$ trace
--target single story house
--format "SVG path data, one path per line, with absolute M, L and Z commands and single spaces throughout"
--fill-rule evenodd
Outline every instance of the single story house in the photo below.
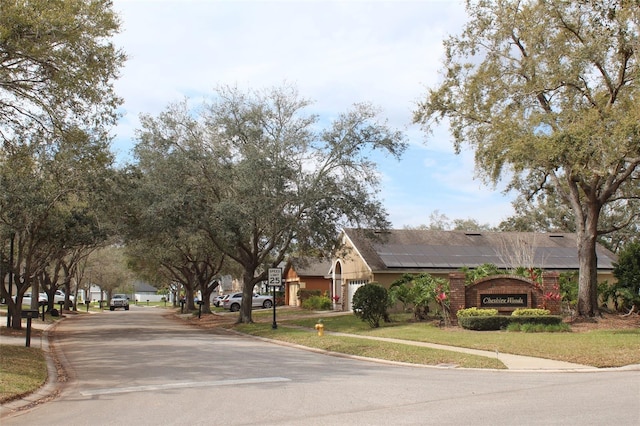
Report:
M 167 297 L 167 295 L 158 294 L 158 288 L 155 287 L 145 282 L 141 281 L 135 281 L 133 284 L 133 294 L 128 295 L 132 301 L 136 303 L 147 302 L 158 302 Z
M 284 271 L 285 297 L 285 304 L 291 306 L 300 306 L 299 290 L 318 290 L 324 293 L 331 294 L 331 280 L 329 274 L 332 263 L 330 259 L 303 258 L 304 259 L 293 259 L 289 268 Z
M 462 267 L 474 268 L 484 264 L 493 264 L 501 269 L 510 270 L 521 266 L 540 268 L 548 272 L 578 271 L 579 266 L 576 235 L 571 233 L 488 232 L 482 231 L 450 231 L 411 229 L 376 231 L 356 229 L 344 229 L 339 238 L 340 245 L 333 258 L 330 272 L 331 280 L 331 296 L 338 295 L 343 303 L 340 309 L 350 311 L 353 294 L 361 286 L 370 282 L 376 282 L 387 287 L 406 273 L 416 274 L 427 273 L 437 277 L 447 278 L 449 273 L 459 272 Z M 615 254 L 599 245 L 597 249 L 598 263 L 598 281 L 614 281 L 613 264 L 617 259 Z

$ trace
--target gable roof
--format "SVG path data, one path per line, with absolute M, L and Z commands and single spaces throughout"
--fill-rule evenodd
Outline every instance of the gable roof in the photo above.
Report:
M 133 283 L 134 291 L 134 292 L 141 293 L 139 292 L 148 293 L 153 293 L 155 294 L 158 290 L 159 289 L 145 282 L 141 281 L 136 281 Z
M 503 269 L 529 265 L 522 264 L 524 259 L 533 259 L 533 265 L 549 270 L 578 270 L 579 266 L 576 235 L 569 233 L 493 232 L 440 231 L 407 229 L 376 232 L 370 230 L 344 229 L 345 234 L 363 259 L 374 272 L 405 269 L 421 269 L 450 270 L 465 267 L 471 268 L 487 263 L 493 264 Z M 597 250 L 599 270 L 611 270 L 616 259 L 616 255 L 598 244 Z

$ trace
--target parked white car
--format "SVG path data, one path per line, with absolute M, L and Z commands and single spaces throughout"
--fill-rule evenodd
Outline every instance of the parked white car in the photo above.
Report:
M 57 290 L 54 295 L 54 305 L 65 301 L 65 293 L 60 290 Z M 23 295 L 22 304 L 25 305 L 31 305 L 32 293 L 28 292 Z M 48 295 L 44 292 L 39 292 L 38 302 L 40 303 L 48 301 Z M 74 296 L 70 295 L 69 298 L 70 303 L 73 303 L 74 299 Z M 14 299 L 15 301 L 15 296 Z
M 233 312 L 236 312 L 240 310 L 242 299 L 243 293 L 234 293 L 226 296 L 225 297 L 222 302 L 222 306 L 226 309 L 228 309 Z M 273 305 L 273 297 L 271 296 L 254 293 L 252 300 L 252 307 L 254 308 L 258 307 L 267 308 L 271 308 Z
M 214 306 L 218 307 L 222 306 L 222 303 L 226 296 L 227 295 L 219 295 L 214 298 L 212 303 L 213 303 Z
M 60 290 L 58 290 L 55 292 L 54 299 L 54 304 L 56 304 L 60 302 L 64 302 L 65 300 L 65 293 Z M 73 295 L 69 295 L 69 300 L 72 304 L 74 301 L 74 297 Z M 46 293 L 44 293 L 45 295 L 46 297 Z
M 32 292 L 28 292 L 23 295 L 22 302 L 23 305 L 31 305 L 32 296 Z M 40 294 L 39 292 L 38 302 L 46 302 L 48 299 L 46 293 L 41 292 Z M 15 301 L 16 299 L 14 296 L 13 300 Z

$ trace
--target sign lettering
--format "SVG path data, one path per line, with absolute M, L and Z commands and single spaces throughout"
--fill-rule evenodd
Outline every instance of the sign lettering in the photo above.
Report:
M 482 307 L 528 307 L 528 294 L 481 294 L 480 297 Z
M 268 271 L 268 285 L 274 287 L 283 285 L 282 284 L 282 272 L 281 268 L 270 268 Z

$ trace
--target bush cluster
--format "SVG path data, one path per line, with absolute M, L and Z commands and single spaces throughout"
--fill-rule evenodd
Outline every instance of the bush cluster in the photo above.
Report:
M 325 296 L 313 295 L 305 300 L 301 304 L 302 308 L 308 310 L 328 310 L 332 309 L 332 304 L 330 299 Z
M 298 296 L 301 303 L 302 304 L 303 303 L 308 299 L 314 296 L 322 296 L 322 291 L 320 290 L 316 290 L 300 289 L 298 292 Z

